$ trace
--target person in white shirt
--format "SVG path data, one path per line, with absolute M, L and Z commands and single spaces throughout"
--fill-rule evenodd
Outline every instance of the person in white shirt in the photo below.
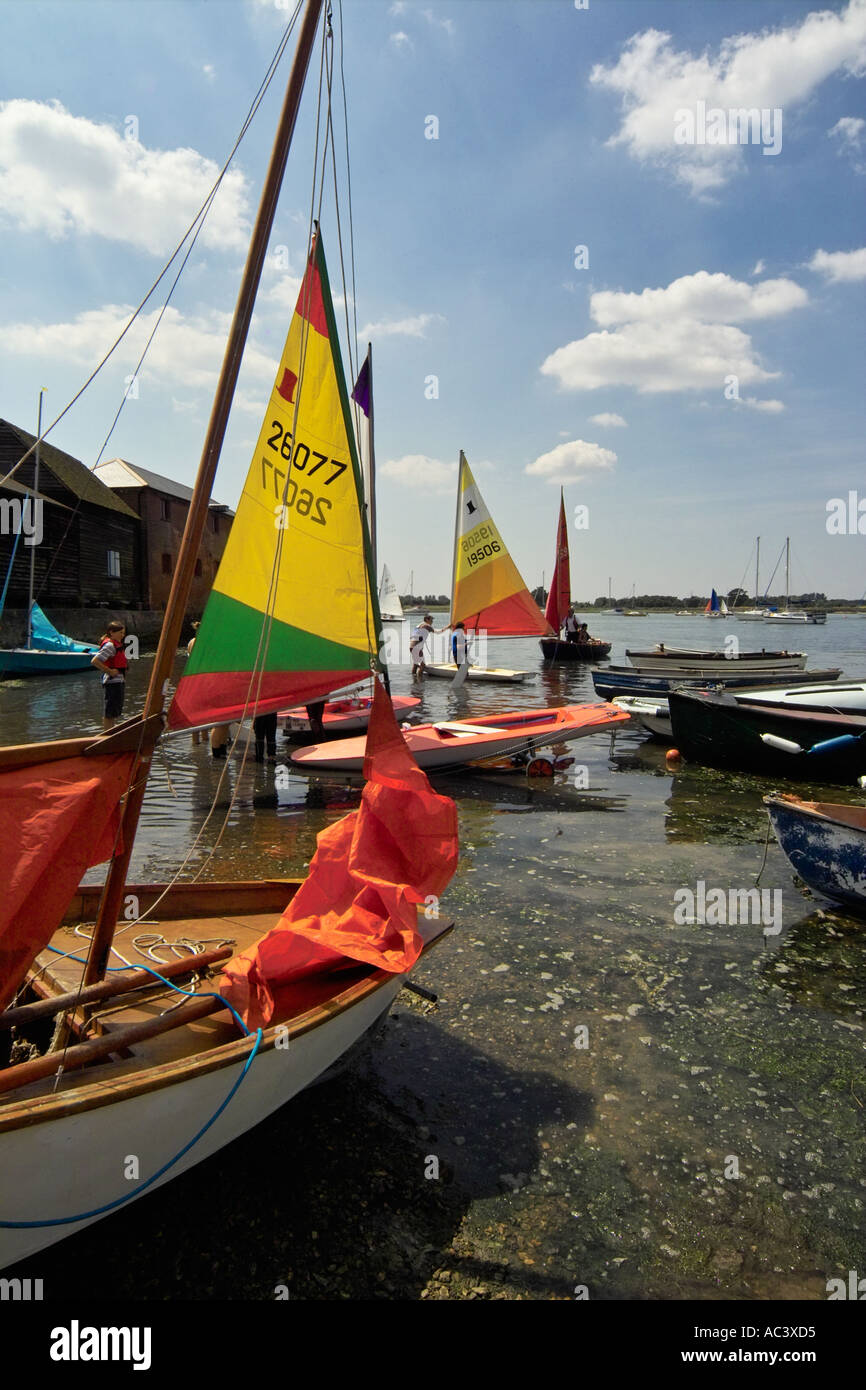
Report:
M 571 642 L 577 642 L 579 631 L 581 626 L 580 621 L 573 609 L 570 609 L 564 624 L 564 632 L 566 641 Z
M 410 639 L 410 656 L 412 664 L 412 675 L 423 673 L 425 662 L 425 646 L 428 636 L 435 631 L 431 614 L 425 614 L 421 623 L 412 631 Z

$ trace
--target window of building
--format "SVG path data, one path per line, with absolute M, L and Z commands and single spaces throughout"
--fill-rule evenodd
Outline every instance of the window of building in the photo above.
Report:
M 107 573 L 110 578 L 121 578 L 120 557 L 120 552 L 115 550 L 107 550 Z
M 161 519 L 167 521 L 171 519 L 170 501 L 165 498 L 160 498 L 160 513 Z
M 172 574 L 172 558 L 170 554 L 164 553 L 162 555 L 162 574 Z

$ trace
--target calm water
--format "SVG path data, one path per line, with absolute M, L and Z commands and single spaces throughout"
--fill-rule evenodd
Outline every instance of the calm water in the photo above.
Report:
M 232 1147 L 163 1189 L 22 1267 L 60 1293 L 72 1261 L 85 1261 L 93 1296 L 271 1298 L 280 1283 L 298 1297 L 569 1298 L 584 1284 L 591 1298 L 824 1298 L 827 1279 L 866 1268 L 864 1151 L 866 942 L 862 924 L 803 895 L 772 841 L 760 885 L 781 892 L 782 930 L 765 938 L 761 926 L 677 923 L 675 893 L 691 886 L 750 888 L 764 858 L 767 823 L 761 800 L 771 783 L 693 766 L 668 774 L 662 749 L 631 729 L 615 741 L 602 734 L 572 745 L 576 766 L 539 785 L 515 773 L 441 779 L 459 805 L 461 865 L 443 905 L 459 929 L 426 960 L 416 977 L 441 997 L 436 1007 L 403 994 L 381 1032 L 340 1078 L 307 1093 Z M 319 829 L 357 802 L 358 786 L 297 776 L 277 799 L 272 769 L 228 767 L 217 813 L 190 863 L 209 878 L 302 872 Z M 849 677 L 866 676 L 866 620 L 837 618 L 795 631 L 699 619 L 592 617 L 591 631 L 614 642 L 611 661 L 655 644 L 716 646 L 735 631 L 743 648 L 784 646 L 806 650 L 812 666 L 841 666 Z M 163 744 L 135 851 L 133 873 L 149 880 L 168 877 L 189 850 L 211 803 L 221 770 L 186 734 Z M 540 672 L 535 642 L 492 645 L 487 659 L 539 672 L 522 687 L 467 686 L 456 699 L 442 681 L 420 686 L 426 718 L 594 699 L 588 670 Z M 58 681 L 0 684 L 2 740 L 16 742 L 91 731 L 101 716 L 98 679 L 87 674 Z M 131 671 L 126 712 L 139 708 L 149 664 L 145 657 Z M 396 670 L 395 691 L 413 690 L 406 671 Z M 835 788 L 828 799 L 857 800 L 854 790 Z

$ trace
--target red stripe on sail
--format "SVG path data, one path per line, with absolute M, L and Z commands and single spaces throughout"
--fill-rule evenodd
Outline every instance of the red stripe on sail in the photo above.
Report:
M 328 339 L 328 325 L 323 300 L 320 273 L 318 267 L 311 257 L 299 294 L 296 307 L 296 313 L 307 320 L 315 330 Z
M 258 674 L 252 680 L 250 672 L 218 672 L 183 676 L 170 708 L 170 724 L 172 728 L 187 728 L 209 724 L 228 723 L 257 713 L 262 714 L 317 700 L 333 691 L 363 679 L 370 674 L 368 667 L 350 670 L 263 673 L 260 685 Z
M 495 636 L 549 636 L 551 627 L 526 589 L 484 609 L 479 615 L 465 619 L 466 629 L 484 631 Z

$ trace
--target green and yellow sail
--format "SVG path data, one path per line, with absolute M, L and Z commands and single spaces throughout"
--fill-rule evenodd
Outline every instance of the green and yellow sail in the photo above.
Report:
M 363 503 L 361 479 L 321 238 L 317 233 L 246 483 L 189 661 L 169 711 L 169 724 L 176 728 L 224 722 L 307 702 L 367 675 L 376 661 L 380 623 L 376 590 L 370 579 L 370 545 Z

